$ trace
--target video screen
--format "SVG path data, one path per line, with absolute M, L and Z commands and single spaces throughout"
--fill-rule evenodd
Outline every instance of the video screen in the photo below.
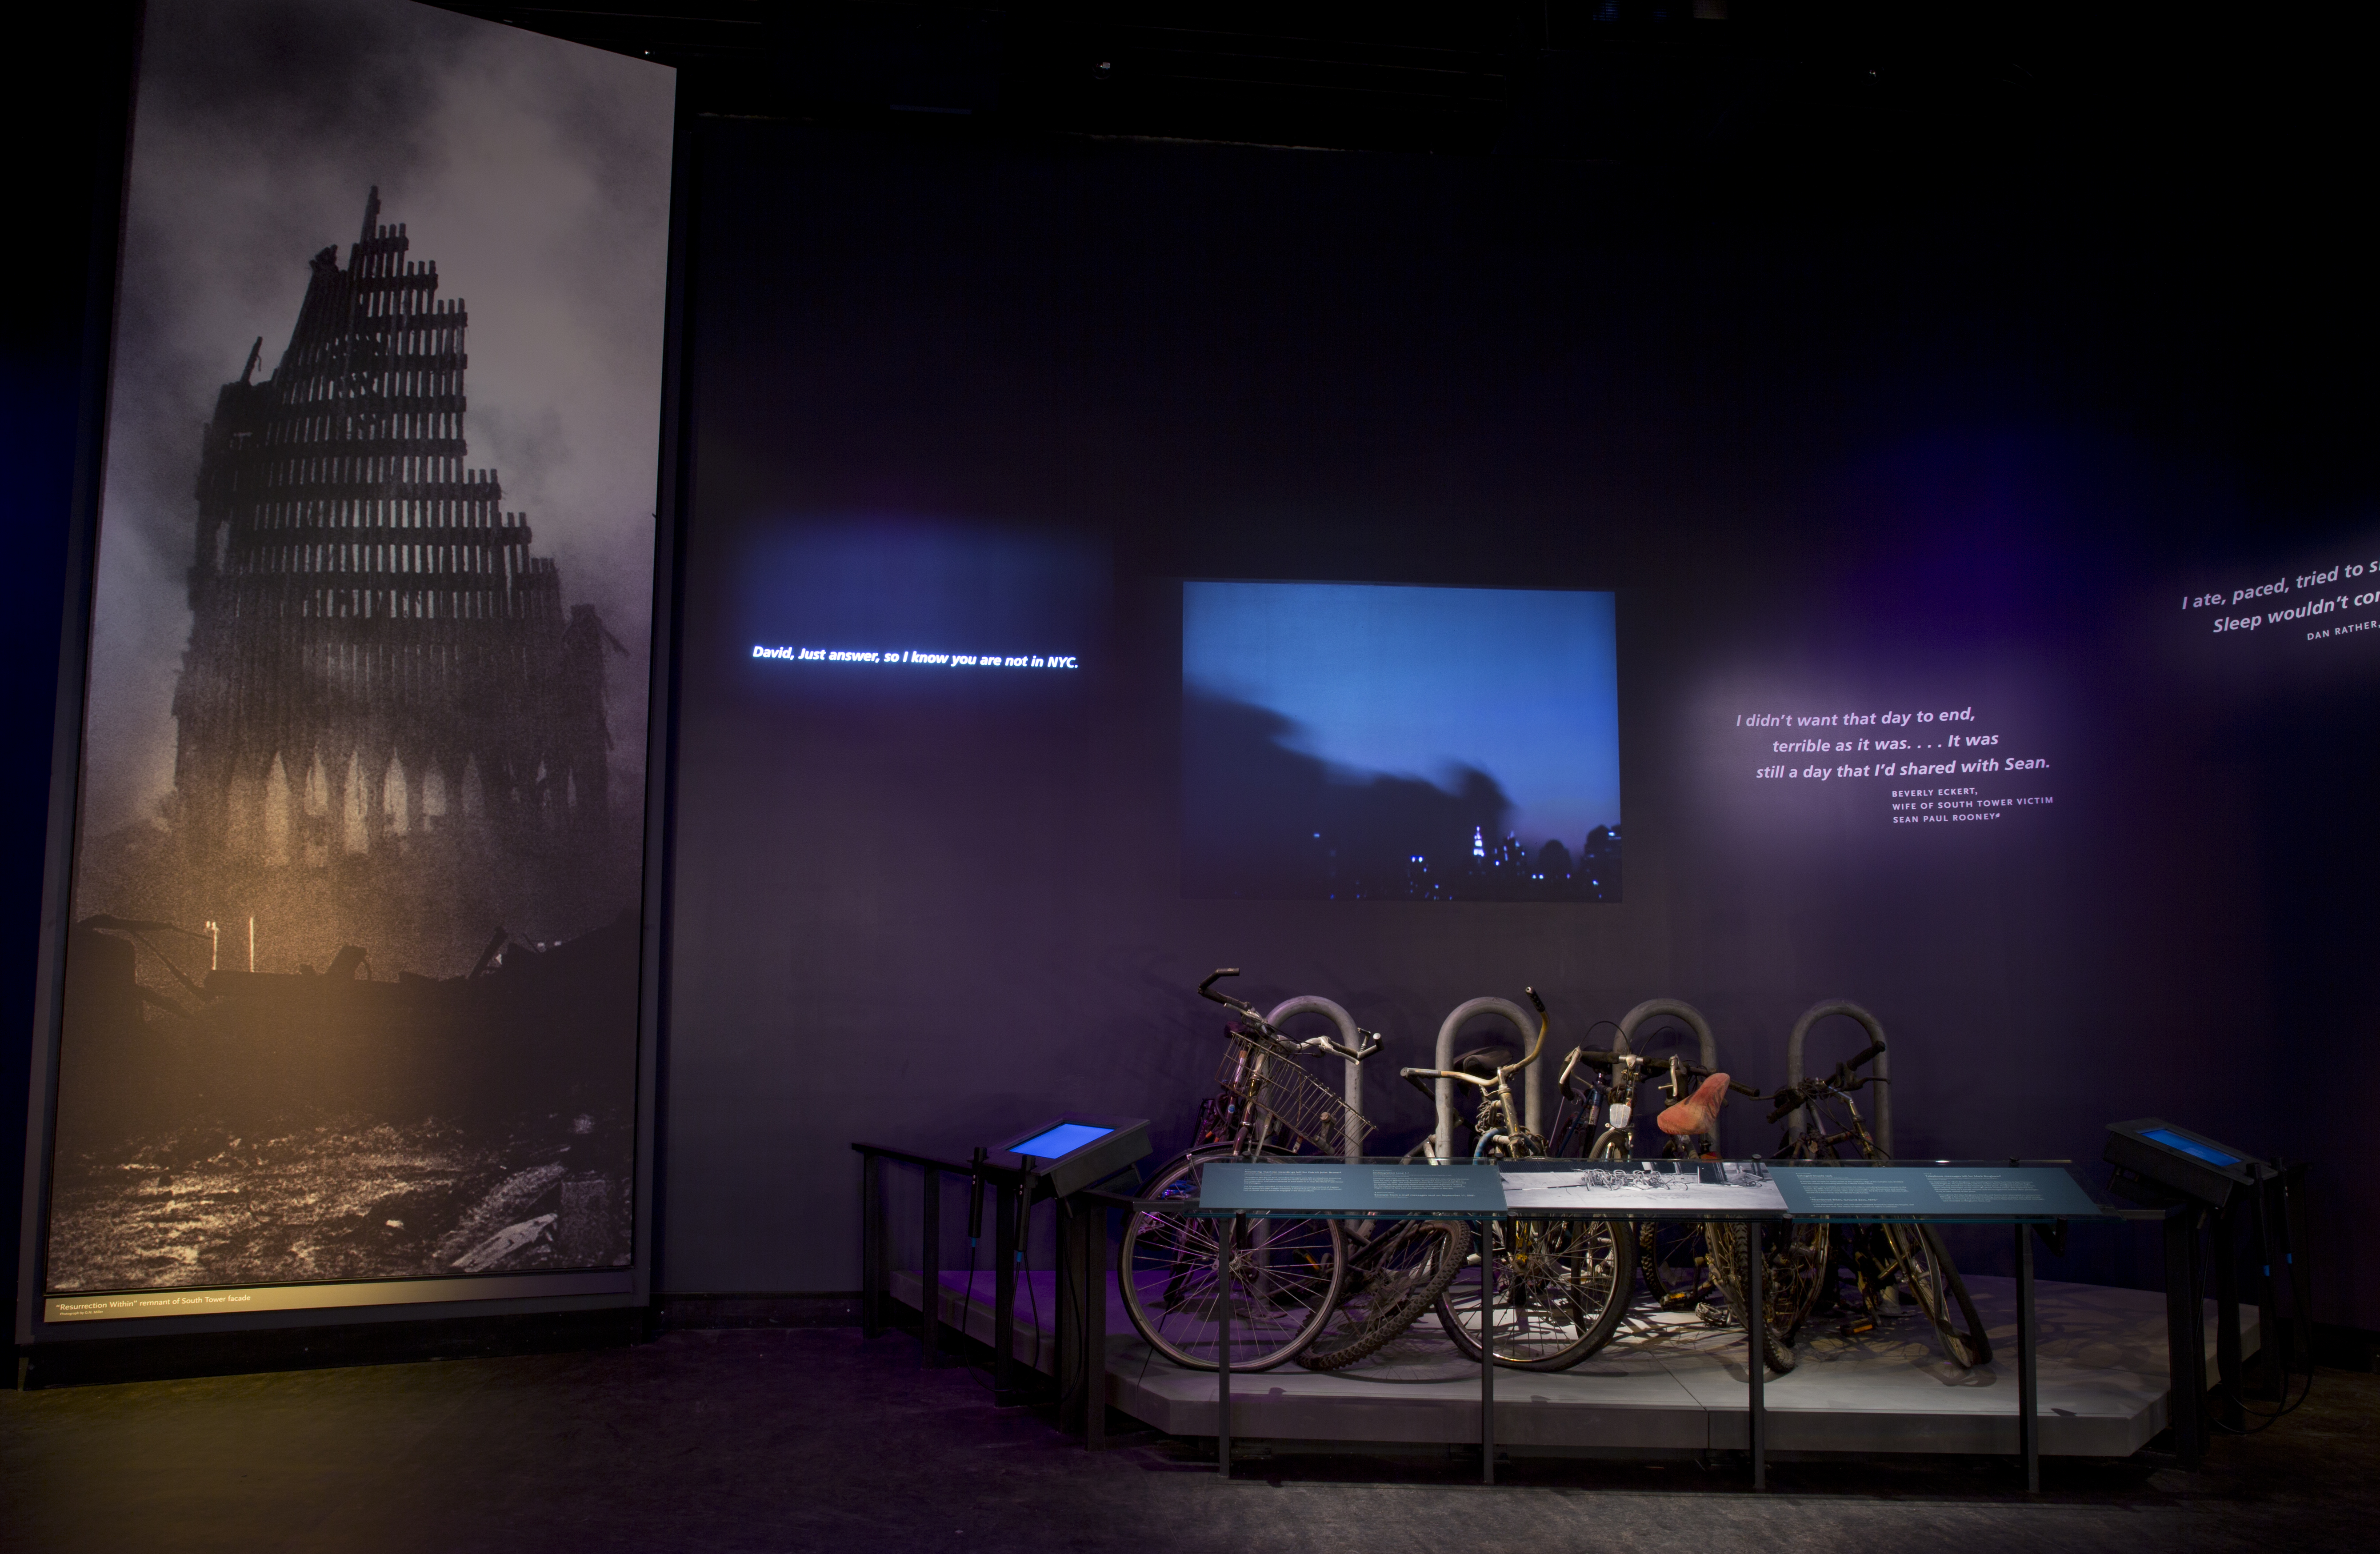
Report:
M 1617 902 L 1622 894 L 1615 597 L 1610 591 L 1502 589 L 1321 583 L 1192 581 L 1184 583 L 1184 893 L 1194 898 Z

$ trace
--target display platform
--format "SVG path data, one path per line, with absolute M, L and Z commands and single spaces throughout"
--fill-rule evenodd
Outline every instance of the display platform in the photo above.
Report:
M 2002 1360 L 1969 1373 L 1946 1361 L 1924 1318 L 1912 1315 L 1858 1339 L 1804 1332 L 1796 1370 L 1766 1383 L 1768 1454 L 1849 1452 L 2010 1453 L 2017 1451 L 2014 1279 L 1970 1275 L 1966 1281 Z M 1682 1455 L 1748 1447 L 1742 1335 L 1706 1327 L 1691 1315 L 1637 1312 L 1609 1346 L 1566 1373 L 1498 1372 L 1494 1435 L 1500 1451 L 1590 1456 Z M 1479 1366 L 1459 1356 L 1428 1317 L 1367 1364 L 1327 1375 L 1292 1366 L 1232 1378 L 1232 1436 L 1241 1440 L 1384 1446 L 1475 1445 L 1479 1438 Z M 2162 1293 L 2038 1281 L 2040 1451 L 2052 1456 L 2129 1456 L 2167 1427 L 2167 1306 Z M 1112 1407 L 1170 1435 L 1214 1436 L 1216 1378 L 1158 1359 L 1135 1335 L 1110 1275 L 1107 1295 L 1107 1395 Z M 1057 1358 L 1055 1275 L 1036 1270 L 1020 1280 L 1014 1307 L 1019 1361 L 1050 1372 Z M 941 1274 L 942 1320 L 988 1344 L 993 1336 L 993 1274 Z M 916 1309 L 923 1288 L 917 1270 L 893 1270 L 888 1293 Z M 2257 1348 L 2256 1311 L 2240 1313 L 2242 1353 Z M 2216 1338 L 2215 1303 L 2206 1302 L 2202 1338 L 2211 1354 Z

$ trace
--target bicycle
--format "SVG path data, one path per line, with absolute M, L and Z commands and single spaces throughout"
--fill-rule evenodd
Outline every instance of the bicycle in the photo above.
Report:
M 1489 1244 L 1473 1257 L 1487 1257 L 1495 1306 L 1492 1340 L 1496 1363 L 1518 1369 L 1551 1371 L 1568 1368 L 1606 1344 L 1622 1318 L 1633 1292 L 1623 1224 L 1607 1220 L 1513 1218 L 1492 1222 Z M 1474 1123 L 1473 1159 L 1536 1159 L 1548 1155 L 1547 1139 L 1526 1127 L 1512 1079 L 1540 1059 L 1548 1027 L 1546 1007 L 1532 987 L 1525 991 L 1538 1016 L 1538 1028 L 1528 1053 L 1511 1062 L 1497 1062 L 1510 1050 L 1490 1049 L 1467 1055 L 1450 1070 L 1402 1068 L 1400 1074 L 1434 1098 L 1430 1082 L 1444 1077 L 1481 1091 Z M 1451 1283 L 1436 1301 L 1440 1326 L 1460 1352 L 1474 1361 L 1483 1357 L 1478 1283 Z
M 1894 1284 L 1905 1288 L 1942 1339 L 1946 1354 L 1963 1369 L 1989 1364 L 1992 1351 L 1987 1333 L 1958 1270 L 1933 1227 L 1925 1224 L 1839 1222 L 1823 1220 L 1802 1221 L 1771 1262 L 1772 1306 L 1791 1333 L 1797 1332 L 1810 1316 L 1829 1308 L 1843 1313 L 1846 1337 L 1870 1331 L 1890 1316 Z M 1774 1158 L 1803 1164 L 1889 1163 L 1890 1158 L 1875 1139 L 1851 1094 L 1880 1079 L 1856 1073 L 1887 1050 L 1879 1038 L 1824 1076 L 1805 1079 L 1777 1091 L 1767 1120 L 1773 1123 L 1804 1109 L 1813 1125 L 1788 1138 Z
M 1609 1079 L 1590 1080 L 1579 1121 L 1589 1123 L 1599 1099 L 1609 1119 L 1586 1152 L 1591 1159 L 1625 1159 L 1633 1154 L 1633 1096 L 1647 1080 L 1666 1083 L 1669 1103 L 1656 1117 L 1656 1125 L 1666 1136 L 1663 1159 L 1716 1159 L 1700 1143 L 1716 1140 L 1717 1114 L 1730 1092 L 1758 1098 L 1759 1092 L 1717 1071 L 1675 1056 L 1658 1062 L 1639 1055 L 1582 1048 L 1574 1050 L 1565 1067 L 1562 1084 L 1565 1113 L 1578 1070 L 1605 1069 Z M 1738 1325 L 1748 1305 L 1750 1238 L 1735 1220 L 1647 1220 L 1630 1226 L 1635 1272 L 1658 1308 L 1665 1310 L 1694 1309 L 1712 1326 Z M 1781 1374 L 1795 1368 L 1790 1336 L 1779 1336 L 1773 1320 L 1762 1325 L 1762 1351 L 1768 1368 Z M 1713 1303 L 1713 1295 L 1724 1304 L 1725 1315 Z M 1578 1138 L 1585 1130 L 1574 1127 L 1569 1136 Z
M 1217 1368 L 1221 1293 L 1232 1301 L 1230 1364 L 1235 1372 L 1267 1370 L 1295 1357 L 1320 1370 L 1352 1364 L 1392 1339 L 1429 1306 L 1460 1265 L 1469 1234 L 1454 1220 L 1367 1221 L 1352 1227 L 1330 1218 L 1261 1217 L 1234 1220 L 1148 1208 L 1130 1215 L 1118 1253 L 1118 1284 L 1130 1320 L 1151 1349 L 1187 1369 Z M 1194 1143 L 1157 1172 L 1143 1198 L 1196 1200 L 1203 1170 L 1209 1163 L 1293 1158 L 1304 1150 L 1343 1157 L 1356 1147 L 1370 1124 L 1298 1064 L 1298 1056 L 1318 1051 L 1360 1063 L 1378 1050 L 1378 1035 L 1359 1028 L 1354 1048 L 1322 1037 L 1294 1041 L 1251 1006 L 1213 989 L 1238 968 L 1221 968 L 1198 984 L 1200 995 L 1232 1011 L 1216 1094 L 1202 1103 Z M 1219 1290 L 1216 1266 L 1228 1240 L 1229 1292 Z

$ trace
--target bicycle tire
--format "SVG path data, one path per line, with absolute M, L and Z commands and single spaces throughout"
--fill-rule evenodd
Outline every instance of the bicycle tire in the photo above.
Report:
M 1732 1312 L 1749 1332 L 1756 1327 L 1760 1352 L 1769 1370 L 1781 1375 L 1795 1369 L 1796 1356 L 1790 1342 L 1781 1339 L 1769 1318 L 1765 1291 L 1762 1311 L 1755 1317 L 1746 1296 L 1750 1261 L 1750 1237 L 1733 1221 L 1710 1220 L 1702 1222 L 1708 1253 L 1707 1266 Z
M 1623 1220 L 1512 1220 L 1494 1221 L 1494 1244 L 1475 1255 L 1490 1260 L 1497 1307 L 1494 1335 L 1497 1364 L 1512 1369 L 1548 1372 L 1571 1367 L 1609 1342 L 1634 1295 L 1633 1224 Z M 1477 1281 L 1454 1281 L 1436 1303 L 1442 1330 L 1467 1359 L 1479 1361 Z
M 1988 1336 L 1961 1278 L 1933 1226 L 1896 1224 L 1885 1226 L 1895 1254 L 1900 1279 L 1941 1338 L 1946 1356 L 1965 1370 L 1989 1364 L 1993 1354 Z M 1965 1324 L 1963 1332 L 1950 1319 L 1953 1305 Z
M 1320 1332 L 1340 1295 L 1347 1269 L 1343 1233 L 1338 1220 L 1278 1218 L 1249 1219 L 1234 1233 L 1232 1221 L 1140 1209 L 1129 1215 L 1117 1255 L 1118 1289 L 1134 1327 L 1155 1352 L 1187 1370 L 1217 1369 L 1216 1255 L 1220 1235 L 1233 1233 L 1231 1366 L 1235 1373 L 1269 1370 L 1293 1357 Z M 1238 1158 L 1227 1151 L 1206 1151 L 1177 1157 L 1163 1167 L 1142 1196 L 1146 1198 L 1195 1197 L 1200 1171 L 1208 1163 Z M 1258 1159 L 1292 1159 L 1285 1151 L 1267 1150 Z
M 1782 1332 L 1786 1344 L 1793 1343 L 1810 1315 L 1819 1306 L 1836 1260 L 1835 1228 L 1829 1220 L 1797 1220 L 1763 1240 L 1766 1256 L 1765 1284 L 1771 1322 Z M 1808 1163 L 1828 1158 L 1815 1142 L 1805 1139 L 1796 1144 L 1788 1159 L 1793 1163 Z
M 1433 1307 L 1463 1266 L 1471 1240 L 1468 1229 L 1459 1221 L 1439 1220 L 1399 1224 L 1376 1240 L 1371 1247 L 1350 1254 L 1347 1285 L 1320 1331 L 1297 1357 L 1299 1365 L 1316 1371 L 1339 1370 L 1366 1359 L 1411 1328 L 1419 1317 Z
M 1638 1278 L 1658 1309 L 1666 1311 L 1691 1309 L 1716 1288 L 1708 1276 L 1706 1256 L 1695 1253 L 1703 1242 L 1703 1230 L 1699 1221 L 1645 1220 L 1637 1226 L 1636 1256 Z M 1682 1281 L 1672 1276 L 1682 1269 L 1689 1275 Z

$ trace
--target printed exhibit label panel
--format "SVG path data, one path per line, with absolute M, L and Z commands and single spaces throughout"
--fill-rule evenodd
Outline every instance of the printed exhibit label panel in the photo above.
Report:
M 625 1270 L 454 1280 L 418 1280 L 322 1284 L 141 1291 L 46 1298 L 42 1320 L 56 1323 L 164 1317 L 287 1311 L 451 1302 L 628 1294 L 634 1290 L 632 1275 Z
M 1507 1207 L 1504 1184 L 1492 1163 L 1350 1164 L 1320 1161 L 1220 1162 L 1205 1166 L 1200 1180 L 1200 1208 L 1209 1211 L 1421 1214 L 1440 1214 L 1458 1217 L 1502 1213 Z
M 1789 1208 L 1765 1162 L 1645 1159 L 1587 1163 L 1565 1161 L 1501 1161 L 1504 1195 L 1514 1210 L 1557 1210 L 1632 1215 L 1784 1214 Z
M 1771 1169 L 1788 1208 L 1795 1216 L 2001 1219 L 2097 1216 L 2102 1210 L 2068 1172 L 2058 1167 L 1880 1166 L 1831 1167 L 1779 1165 Z

